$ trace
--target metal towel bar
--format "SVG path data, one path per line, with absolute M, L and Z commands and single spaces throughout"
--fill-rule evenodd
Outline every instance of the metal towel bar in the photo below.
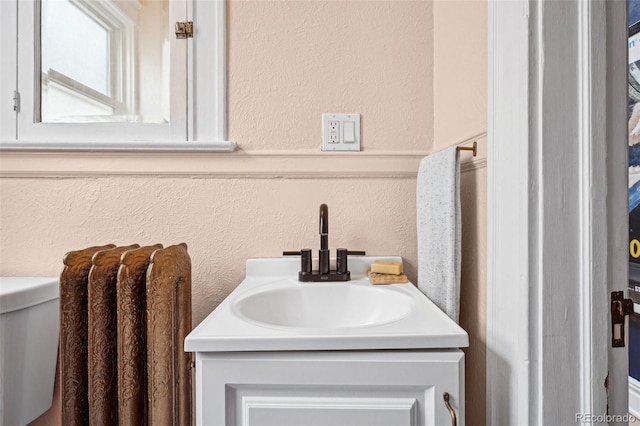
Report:
M 456 149 L 459 151 L 472 151 L 474 157 L 477 156 L 477 141 L 474 141 L 472 147 L 457 147 Z

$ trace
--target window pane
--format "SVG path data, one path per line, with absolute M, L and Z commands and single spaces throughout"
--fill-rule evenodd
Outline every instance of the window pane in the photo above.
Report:
M 62 85 L 55 82 L 52 82 L 46 86 L 46 94 L 49 102 L 43 105 L 43 115 L 47 116 L 49 122 L 65 121 L 72 119 L 77 122 L 108 121 L 104 119 L 114 114 L 114 108 L 97 101 L 90 97 L 69 89 Z M 52 112 L 45 109 L 49 105 L 55 105 L 56 107 Z
M 44 53 L 42 59 L 43 72 L 47 73 L 49 69 L 55 70 L 105 95 L 109 95 L 109 31 L 103 26 L 68 0 L 46 0 L 46 7 L 46 21 L 43 20 L 44 29 L 42 39 Z
M 92 122 L 170 123 L 173 109 L 171 102 L 184 102 L 186 98 L 186 90 L 182 99 L 170 99 L 171 83 L 175 73 L 171 68 L 171 63 L 178 57 L 170 50 L 171 32 L 169 0 L 41 0 L 41 94 L 40 117 L 42 122 Z

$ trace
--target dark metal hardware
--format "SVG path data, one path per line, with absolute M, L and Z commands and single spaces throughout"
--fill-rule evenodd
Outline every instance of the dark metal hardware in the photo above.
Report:
M 312 271 L 312 259 L 311 257 L 312 253 L 311 249 L 306 248 L 299 251 L 283 251 L 283 256 L 301 256 L 301 265 L 300 272 L 311 273 Z
M 347 271 L 348 265 L 347 267 L 348 261 L 348 250 L 344 248 L 338 248 L 337 250 L 336 265 L 336 272 L 339 273 L 346 273 Z
M 330 251 L 328 247 L 328 208 L 326 204 L 320 205 L 319 220 L 319 232 L 321 241 L 318 261 L 319 265 L 317 270 L 313 270 L 312 263 L 312 249 L 303 249 L 300 251 L 284 251 L 282 255 L 297 255 L 301 256 L 301 268 L 299 274 L 299 281 L 308 282 L 350 281 L 350 272 L 348 269 L 348 255 L 366 256 L 365 251 L 349 251 L 344 248 L 337 249 L 336 270 L 330 270 Z
M 320 275 L 328 275 L 330 272 L 330 252 L 328 248 L 328 206 L 325 204 L 321 204 L 319 214 L 319 231 L 321 242 L 319 253 L 319 271 Z
M 624 291 L 615 291 L 611 293 L 611 313 L 612 335 L 612 347 L 625 347 L 625 316 L 630 315 L 634 313 L 634 305 L 632 299 L 624 299 Z
M 307 248 L 308 249 L 305 249 L 301 250 L 301 267 L 300 272 L 303 273 L 311 273 L 312 271 L 312 250 Z

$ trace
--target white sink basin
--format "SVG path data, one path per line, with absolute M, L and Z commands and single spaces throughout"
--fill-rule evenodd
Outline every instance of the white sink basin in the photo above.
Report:
M 299 258 L 253 259 L 247 261 L 246 278 L 231 294 L 188 335 L 185 341 L 185 350 L 192 352 L 207 352 L 335 350 L 420 349 L 459 348 L 468 346 L 468 334 L 438 308 L 412 284 L 372 285 L 365 274 L 374 260 L 402 261 L 400 257 L 356 257 L 348 259 L 352 280 L 347 282 L 299 282 L 297 278 L 300 262 Z
M 291 280 L 261 286 L 235 300 L 231 308 L 245 319 L 263 325 L 281 327 L 312 329 L 338 329 L 358 327 L 366 327 L 384 324 L 403 318 L 410 312 L 412 301 L 407 295 L 382 288 L 359 286 L 354 286 L 347 283 L 301 283 Z

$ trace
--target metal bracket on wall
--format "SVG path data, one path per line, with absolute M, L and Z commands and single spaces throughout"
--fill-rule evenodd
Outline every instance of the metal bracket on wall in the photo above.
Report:
M 193 38 L 193 21 L 187 21 L 185 22 L 176 22 L 175 26 L 175 30 L 176 38 L 178 39 Z
M 624 299 L 624 291 L 615 291 L 611 293 L 611 313 L 612 335 L 612 347 L 625 347 L 625 317 L 634 313 L 634 305 L 632 299 Z

